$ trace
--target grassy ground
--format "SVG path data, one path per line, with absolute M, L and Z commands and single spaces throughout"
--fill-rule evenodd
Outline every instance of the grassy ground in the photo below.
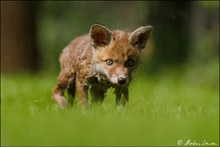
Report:
M 135 78 L 130 88 L 130 103 L 128 107 L 120 110 L 115 109 L 114 97 L 112 93 L 113 90 L 109 90 L 106 99 L 102 105 L 83 110 L 76 107 L 70 110 L 59 110 L 50 98 L 50 92 L 55 83 L 56 74 L 41 74 L 37 75 L 25 74 L 14 75 L 2 74 L 1 78 L 1 145 L 5 146 L 10 145 L 30 146 L 53 145 L 51 146 L 60 145 L 78 145 L 107 145 L 111 146 L 116 145 L 123 145 L 127 146 L 134 145 L 174 145 L 188 145 L 208 143 L 210 145 L 219 145 L 219 75 L 218 61 L 208 66 L 197 66 L 185 69 L 180 71 L 176 70 L 165 70 L 156 75 L 136 74 Z

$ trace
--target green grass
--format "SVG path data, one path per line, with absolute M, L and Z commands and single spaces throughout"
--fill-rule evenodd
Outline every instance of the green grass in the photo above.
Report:
M 213 63 L 208 66 L 193 66 L 180 71 L 167 69 L 155 75 L 144 74 L 138 71 L 130 88 L 130 102 L 128 107 L 119 110 L 115 109 L 114 96 L 111 89 L 110 89 L 104 102 L 101 106 L 96 106 L 86 109 L 81 109 L 76 106 L 72 109 L 59 109 L 50 98 L 51 90 L 55 83 L 56 78 L 56 74 L 40 74 L 36 75 L 26 74 L 15 74 L 17 75 L 1 74 L 1 145 L 6 146 L 18 145 L 23 146 L 27 145 L 30 146 L 56 145 L 60 146 L 69 145 L 73 146 L 86 145 L 99 145 L 101 146 L 106 145 L 110 146 L 119 145 L 131 146 L 132 145 L 158 145 L 171 145 L 176 146 L 180 138 L 183 142 L 182 145 L 188 141 L 199 143 L 205 142 L 219 144 L 219 73 L 218 62 Z

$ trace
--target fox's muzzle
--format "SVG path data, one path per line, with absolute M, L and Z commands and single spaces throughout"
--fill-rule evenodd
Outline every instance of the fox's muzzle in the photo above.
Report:
M 118 84 L 122 85 L 126 83 L 126 78 L 124 77 L 118 77 L 117 81 L 118 83 Z

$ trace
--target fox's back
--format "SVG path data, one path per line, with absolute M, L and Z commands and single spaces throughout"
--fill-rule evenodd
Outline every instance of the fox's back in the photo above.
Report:
M 89 35 L 87 34 L 76 38 L 73 40 L 64 48 L 62 54 L 61 52 L 60 60 L 61 68 L 77 68 L 77 67 L 82 61 L 83 60 L 91 60 L 92 49 L 91 48 Z

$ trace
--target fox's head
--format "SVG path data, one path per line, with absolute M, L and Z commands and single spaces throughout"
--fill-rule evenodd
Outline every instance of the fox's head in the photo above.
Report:
M 148 40 L 152 32 L 152 26 L 144 26 L 139 28 L 135 30 L 131 33 L 118 30 L 112 32 L 104 26 L 99 24 L 95 24 L 91 26 L 90 33 L 91 42 L 93 47 L 93 61 L 92 61 L 96 71 L 100 73 L 105 75 L 112 84 L 117 85 L 121 85 L 128 84 L 131 79 L 132 74 L 136 68 L 140 60 L 140 56 L 141 52 L 146 46 Z

